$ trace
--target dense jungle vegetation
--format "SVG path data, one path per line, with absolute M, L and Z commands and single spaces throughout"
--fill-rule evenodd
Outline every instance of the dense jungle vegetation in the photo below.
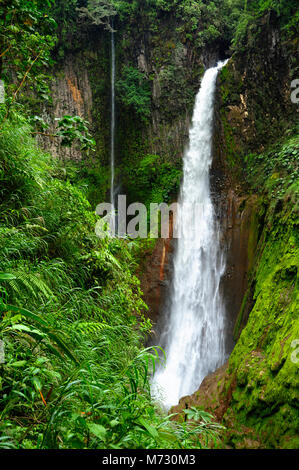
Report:
M 120 28 L 123 33 L 123 51 L 130 49 L 131 36 L 145 29 L 150 36 L 158 37 L 160 24 L 169 18 L 174 26 L 176 37 L 198 55 L 208 47 L 219 46 L 223 53 L 238 56 L 253 51 L 265 17 L 274 14 L 283 40 L 295 43 L 298 39 L 298 13 L 296 0 L 66 0 L 0 0 L 0 76 L 6 93 L 0 104 L 0 340 L 4 346 L 5 360 L 0 361 L 0 448 L 18 449 L 87 448 L 121 449 L 128 448 L 182 448 L 221 447 L 224 427 L 207 411 L 194 407 L 184 410 L 184 418 L 175 420 L 173 415 L 165 416 L 153 401 L 150 392 L 150 378 L 161 355 L 157 347 L 145 348 L 152 328 L 142 294 L 138 274 L 145 255 L 153 249 L 153 240 L 99 239 L 95 233 L 95 205 L 106 197 L 109 187 L 108 151 L 93 125 L 83 116 L 69 114 L 54 116 L 51 123 L 45 121 L 41 110 L 52 103 L 51 86 L 56 65 L 61 64 L 68 53 L 79 50 L 85 37 L 97 30 L 109 36 L 111 28 Z M 266 142 L 263 151 L 246 148 L 240 171 L 253 192 L 264 191 L 264 198 L 272 201 L 273 218 L 277 217 L 277 200 L 286 200 L 291 210 L 293 244 L 298 206 L 298 144 L 297 129 L 292 121 L 287 133 L 276 142 Z M 119 171 L 132 186 L 130 198 L 146 203 L 173 200 L 179 188 L 181 177 L 181 161 L 140 151 L 138 137 L 133 136 L 135 153 L 121 163 Z M 152 88 L 153 78 L 128 60 L 123 66 L 116 85 L 120 103 L 143 129 L 150 125 L 153 111 Z M 61 147 L 75 148 L 83 155 L 80 162 L 54 157 L 39 144 L 37 137 L 59 142 Z M 165 96 L 176 79 L 176 65 L 167 63 L 167 56 L 161 53 L 154 66 L 164 68 Z M 185 89 L 180 96 L 171 98 L 177 106 L 194 103 L 193 89 Z M 229 92 L 224 69 L 221 77 L 223 104 Z M 109 122 L 110 112 L 101 107 L 99 120 Z M 282 250 L 272 233 L 274 250 Z M 292 275 L 295 263 L 284 274 L 286 278 Z M 170 120 L 181 108 L 176 109 L 167 116 Z M 293 248 L 292 261 L 298 256 Z

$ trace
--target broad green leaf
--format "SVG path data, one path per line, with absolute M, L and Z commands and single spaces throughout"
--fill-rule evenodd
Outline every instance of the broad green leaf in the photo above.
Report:
M 33 329 L 25 325 L 20 324 L 16 324 L 11 327 L 12 330 L 15 330 L 27 332 L 33 334 L 39 335 L 40 336 L 45 337 L 45 333 L 43 333 L 40 331 L 36 329 Z
M 159 434 L 157 430 L 147 421 L 144 418 L 140 417 L 139 419 L 138 417 L 137 424 L 138 424 L 144 427 L 148 432 L 154 439 L 158 439 L 159 438 Z
M 37 391 L 41 390 L 42 386 L 40 380 L 36 377 L 35 376 L 32 380 L 34 386 Z
M 23 360 L 19 361 L 17 361 L 11 364 L 8 364 L 12 367 L 18 368 L 20 367 L 24 367 L 27 363 L 27 361 Z
M 48 328 L 50 328 L 49 327 L 48 323 L 39 316 L 23 308 L 10 305 L 6 305 L 5 308 L 8 310 L 26 317 L 27 318 L 34 320 L 40 324 Z
M 75 357 L 67 346 L 62 339 L 61 339 L 54 333 L 50 331 L 50 325 L 43 319 L 39 316 L 23 308 L 18 307 L 10 305 L 5 305 L 6 310 L 21 314 L 23 316 L 32 320 L 36 321 L 39 325 L 43 332 L 45 332 L 49 338 L 53 340 L 68 357 L 75 362 L 78 363 L 77 359 Z
M 12 274 L 8 273 L 0 272 L 0 280 L 12 280 L 17 278 Z
M 106 430 L 104 427 L 98 424 L 94 423 L 89 423 L 88 426 L 89 429 L 92 434 L 93 434 L 99 439 L 104 441 L 106 436 L 107 431 Z

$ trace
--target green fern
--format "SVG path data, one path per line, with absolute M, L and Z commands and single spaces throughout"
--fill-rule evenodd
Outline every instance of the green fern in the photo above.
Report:
M 101 333 L 105 330 L 113 328 L 109 325 L 105 323 L 95 322 L 76 322 L 73 326 L 74 331 L 79 331 L 84 334 L 97 334 Z
M 7 279 L 7 288 L 8 294 L 10 294 L 14 297 L 23 298 L 27 295 L 32 297 L 37 300 L 43 301 L 55 297 L 53 292 L 39 274 L 35 274 L 27 272 L 21 271 L 17 271 L 12 273 L 15 277 L 12 279 Z

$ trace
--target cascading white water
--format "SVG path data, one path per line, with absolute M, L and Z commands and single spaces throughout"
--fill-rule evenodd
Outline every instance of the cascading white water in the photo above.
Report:
M 110 191 L 110 202 L 114 211 L 115 205 L 114 185 L 115 173 L 115 41 L 113 27 L 112 23 L 111 40 L 111 132 L 110 155 L 111 178 Z
M 225 311 L 219 291 L 220 280 L 224 272 L 225 264 L 219 246 L 219 233 L 215 219 L 210 190 L 209 172 L 212 161 L 212 149 L 214 98 L 218 71 L 227 63 L 222 61 L 216 67 L 208 69 L 203 77 L 200 90 L 196 98 L 192 124 L 189 134 L 189 147 L 184 156 L 184 173 L 177 216 L 178 234 L 177 250 L 175 254 L 171 304 L 168 318 L 160 339 L 166 353 L 166 364 L 159 367 L 153 379 L 152 386 L 153 395 L 168 409 L 177 403 L 181 397 L 194 393 L 199 387 L 204 377 L 225 363 L 225 339 L 224 335 Z

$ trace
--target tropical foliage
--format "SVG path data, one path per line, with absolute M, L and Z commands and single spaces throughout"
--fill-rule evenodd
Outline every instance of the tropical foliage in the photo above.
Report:
M 71 184 L 61 168 L 61 164 L 39 150 L 30 135 L 30 128 L 24 119 L 15 114 L 4 125 L 0 138 L 1 225 L 0 294 L 0 337 L 5 347 L 5 361 L 1 366 L 1 391 L 0 410 L 1 446 L 5 448 L 147 448 L 204 445 L 206 439 L 214 438 L 219 427 L 204 413 L 198 417 L 198 424 L 180 425 L 157 413 L 150 397 L 149 379 L 159 358 L 158 349 L 143 349 L 142 344 L 151 327 L 151 323 L 143 318 L 147 308 L 142 299 L 138 280 L 135 274 L 138 246 L 126 240 L 97 239 L 94 230 L 96 218 L 81 189 Z

